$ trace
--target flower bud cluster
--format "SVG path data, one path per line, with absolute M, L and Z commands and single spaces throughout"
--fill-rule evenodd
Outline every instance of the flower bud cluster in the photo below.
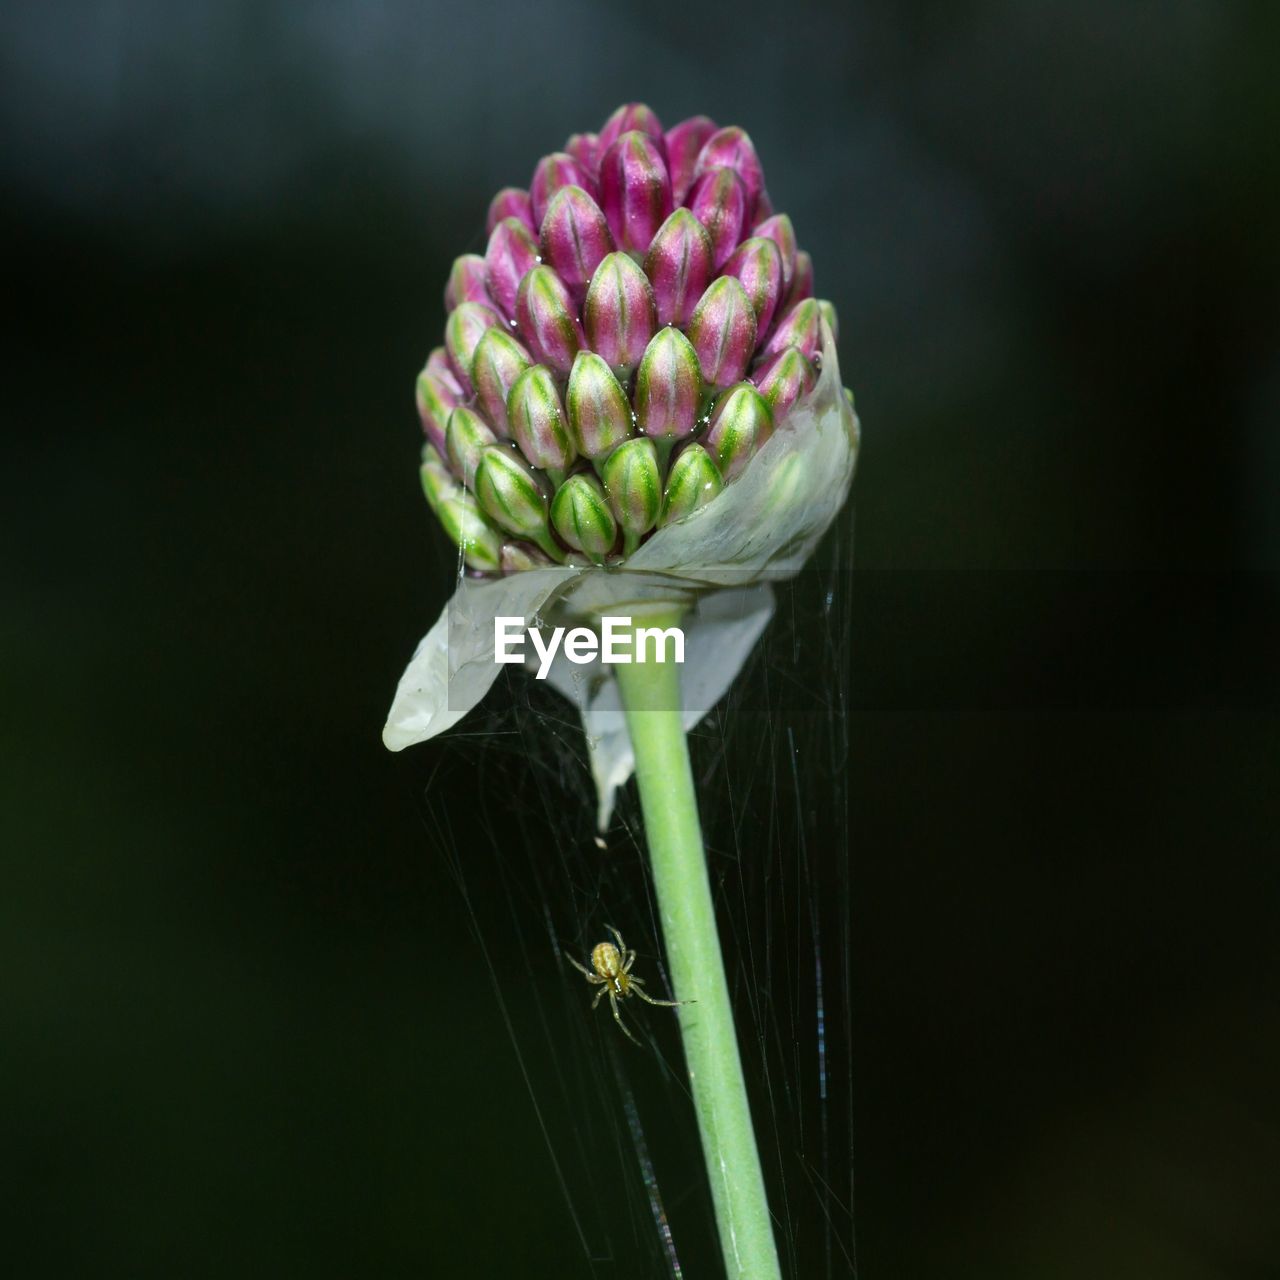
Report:
M 432 351 L 417 381 L 417 405 L 427 440 L 421 474 L 427 500 L 473 572 L 497 575 L 554 562 L 617 564 L 657 529 L 698 512 L 735 478 L 817 381 L 825 324 L 834 332 L 834 309 L 813 297 L 813 271 L 787 215 L 772 212 L 759 159 L 746 132 L 699 116 L 666 130 L 645 104 L 628 104 L 615 111 L 598 134 L 577 134 L 537 164 L 528 188 L 505 188 L 490 203 L 486 251 L 457 258 L 447 281 L 444 345 Z

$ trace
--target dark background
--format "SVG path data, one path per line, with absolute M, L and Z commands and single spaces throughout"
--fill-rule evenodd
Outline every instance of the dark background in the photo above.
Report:
M 9 335 L 3 623 L 0 1161 L 13 1275 L 588 1275 L 453 873 L 522 819 L 521 859 L 540 838 L 511 790 L 518 754 L 479 771 L 480 748 L 454 738 L 392 758 L 377 737 L 402 664 L 448 594 L 452 559 L 417 492 L 413 376 L 442 329 L 441 288 L 453 255 L 481 247 L 488 196 L 625 99 L 647 99 L 668 124 L 698 111 L 747 128 L 841 318 L 841 361 L 866 433 L 855 503 L 834 541 L 857 552 L 848 621 L 832 630 L 801 585 L 797 629 L 837 636 L 852 696 L 840 804 L 812 826 L 817 867 L 849 868 L 858 1273 L 866 1277 L 1260 1277 L 1278 1275 L 1275 956 L 1280 349 L 1277 9 L 1269 4 L 927 3 L 707 11 L 681 6 L 160 3 L 8 4 L 0 15 L 0 182 Z M 565 767 L 539 775 L 549 807 L 589 840 L 591 801 L 568 737 Z M 527 927 L 522 903 L 489 903 L 479 870 L 469 875 L 488 947 Z M 712 781 L 743 784 L 734 747 L 752 728 L 749 684 L 724 729 Z M 672 1212 L 689 1275 L 712 1275 L 705 1212 Z M 559 989 L 546 941 L 509 984 Z M 600 1131 L 598 1179 L 634 1177 L 612 1132 Z M 767 750 L 785 758 L 789 709 L 773 710 Z M 659 1275 L 622 1254 L 597 1275 Z M 548 1119 L 592 1148 L 592 1120 Z M 804 926 L 774 922 L 782 950 Z

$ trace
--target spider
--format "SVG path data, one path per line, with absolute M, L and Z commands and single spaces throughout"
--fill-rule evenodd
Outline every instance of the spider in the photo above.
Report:
M 621 934 L 611 926 L 606 926 L 618 945 L 606 941 L 598 943 L 592 950 L 590 958 L 591 970 L 569 956 L 565 956 L 569 963 L 583 973 L 589 983 L 600 986 L 591 1007 L 595 1009 L 604 995 L 608 995 L 614 1019 L 625 1035 L 635 1043 L 640 1043 L 622 1021 L 617 1000 L 634 995 L 654 1006 L 675 1007 L 693 1001 L 671 1001 L 654 999 L 643 990 L 644 980 L 631 975 L 630 971 L 636 959 L 636 951 L 627 949 Z

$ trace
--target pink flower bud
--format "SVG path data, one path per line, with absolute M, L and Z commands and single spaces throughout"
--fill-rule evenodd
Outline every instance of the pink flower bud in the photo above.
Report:
M 763 170 L 753 144 L 745 131 L 737 127 L 728 127 L 720 130 L 711 136 L 703 146 L 695 166 L 695 176 L 699 177 L 721 167 L 731 168 L 741 179 L 747 195 L 747 226 L 757 201 L 764 188 Z
M 508 410 L 511 434 L 524 456 L 534 467 L 546 470 L 562 470 L 570 465 L 576 456 L 576 450 L 570 438 L 566 417 L 553 376 L 547 366 L 535 365 L 521 374 L 511 389 Z
M 529 353 L 506 329 L 494 327 L 487 330 L 477 344 L 472 361 L 472 379 L 478 404 L 497 435 L 505 437 L 510 434 L 507 411 L 507 398 L 516 379 L 534 363 Z
M 781 297 L 782 285 L 782 264 L 777 245 L 771 240 L 763 237 L 753 237 L 744 241 L 725 263 L 722 274 L 735 277 L 741 282 L 755 312 L 757 336 L 768 332 Z
M 436 377 L 460 399 L 463 393 L 462 389 L 454 374 L 444 347 L 437 347 L 432 350 L 426 362 L 425 371 Z
M 602 457 L 632 434 L 632 411 L 625 394 L 608 364 L 596 353 L 584 350 L 578 353 L 568 380 L 566 406 L 571 433 L 577 449 L 583 456 L 594 459 Z
M 465 302 L 458 305 L 448 317 L 445 330 L 446 346 L 451 367 L 463 391 L 470 394 L 472 388 L 471 375 L 471 364 L 474 352 L 485 330 L 492 326 L 505 327 L 503 319 L 490 307 L 478 302 Z
M 518 218 L 505 218 L 496 226 L 490 236 L 485 256 L 489 292 L 498 306 L 508 319 L 515 316 L 515 300 L 519 285 L 525 274 L 538 263 L 538 245 L 530 231 Z
M 798 347 L 811 361 L 820 352 L 822 343 L 821 328 L 821 310 L 818 302 L 811 298 L 803 301 L 782 316 L 774 332 L 766 343 L 763 355 L 773 355 L 790 347 Z
M 584 169 L 594 177 L 598 171 L 601 150 L 598 135 L 594 133 L 578 133 L 570 136 L 562 149 L 582 165 Z
M 516 316 L 521 337 L 537 359 L 563 375 L 571 368 L 575 354 L 585 342 L 569 292 L 555 271 L 547 265 L 541 265 L 528 272 L 520 284 L 516 300 Z
M 594 196 L 595 182 L 593 175 L 572 156 L 562 151 L 545 156 L 536 166 L 530 188 L 530 196 L 534 221 L 538 228 L 542 227 L 548 206 L 553 196 L 562 189 L 569 186 L 576 186 Z
M 466 301 L 480 302 L 492 307 L 494 302 L 488 291 L 485 259 L 475 254 L 468 254 L 456 258 L 446 285 L 444 297 L 446 311 L 451 311 L 460 303 Z
M 531 203 L 528 191 L 519 188 L 507 187 L 498 192 L 490 203 L 486 225 L 486 233 L 491 234 L 494 229 L 505 217 L 517 217 L 529 231 L 536 234 L 537 228 L 533 219 Z
M 663 143 L 664 135 L 660 121 L 654 112 L 645 103 L 629 103 L 615 109 L 599 133 L 599 147 L 601 156 L 626 132 L 639 131 Z
M 717 130 L 716 124 L 708 116 L 694 116 L 669 129 L 665 136 L 668 164 L 672 187 L 673 201 L 678 205 L 683 204 L 693 184 L 697 160 L 705 143 Z
M 811 256 L 806 252 L 800 250 L 797 254 L 795 273 L 784 304 L 784 309 L 789 309 L 801 302 L 813 297 L 814 287 L 814 279 Z
M 625 253 L 615 252 L 602 259 L 589 285 L 583 310 L 583 321 L 588 343 L 614 369 L 628 373 L 641 357 L 657 326 L 656 306 L 652 289 L 642 270 Z
M 567 186 L 555 193 L 542 220 L 541 249 L 543 260 L 555 270 L 577 302 L 581 302 L 592 276 L 605 256 L 614 251 L 615 245 L 604 216 L 598 205 L 587 191 L 577 186 Z
M 672 210 L 671 184 L 660 148 L 661 143 L 645 132 L 632 131 L 623 134 L 603 153 L 599 177 L 600 203 L 617 244 L 621 249 L 641 255 L 647 251 L 655 233 Z
M 739 178 L 730 168 L 719 168 L 697 178 L 691 191 L 689 206 L 694 215 L 707 230 L 713 250 L 713 268 L 718 272 L 741 240 L 746 223 L 747 194 Z
M 688 208 L 676 208 L 654 237 L 643 266 L 653 286 L 659 324 L 685 325 L 712 277 L 712 246 L 706 230 Z
M 636 373 L 634 396 L 634 405 L 638 424 L 646 436 L 657 438 L 683 438 L 691 434 L 695 427 L 702 389 L 698 357 L 688 338 L 676 328 L 666 327 L 659 330 L 647 346 Z
M 791 219 L 785 214 L 779 214 L 768 218 L 758 224 L 753 231 L 753 237 L 761 237 L 773 240 L 780 252 L 782 269 L 782 299 L 787 299 L 795 273 L 797 250 L 797 240 Z
M 418 376 L 415 391 L 415 398 L 423 430 L 429 441 L 440 453 L 444 453 L 445 432 L 449 416 L 462 397 L 451 371 L 448 376 L 448 382 L 431 372 L 429 364 Z
M 810 391 L 816 383 L 817 372 L 810 360 L 797 347 L 789 347 L 770 358 L 752 375 L 756 387 L 772 412 L 775 422 L 782 421 L 795 403 Z
M 688 336 L 697 354 L 704 380 L 711 386 L 728 386 L 744 376 L 754 351 L 756 336 L 755 316 L 749 299 L 738 278 L 725 276 L 713 282 L 698 303 L 687 329 Z

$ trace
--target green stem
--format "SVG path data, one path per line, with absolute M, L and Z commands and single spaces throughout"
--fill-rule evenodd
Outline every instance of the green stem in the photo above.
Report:
M 636 760 L 636 773 L 671 978 L 677 999 L 691 1001 L 678 1010 L 687 1067 L 714 1202 L 727 1275 L 732 1280 L 780 1280 L 781 1274 L 747 1096 L 718 934 L 679 699 L 679 667 L 672 661 L 656 662 L 651 644 L 645 647 L 648 661 L 614 666 Z M 679 612 L 637 619 L 647 626 L 678 626 Z

